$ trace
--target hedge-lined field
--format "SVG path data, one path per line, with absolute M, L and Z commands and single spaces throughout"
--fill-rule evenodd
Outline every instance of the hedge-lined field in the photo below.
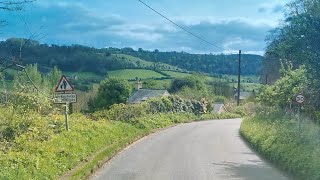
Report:
M 180 104 L 170 104 L 167 99 L 151 100 L 149 104 L 128 106 L 123 104 L 115 105 L 110 109 L 87 115 L 81 114 L 72 114 L 70 117 L 70 131 L 65 131 L 64 116 L 55 113 L 47 114 L 42 114 L 31 110 L 15 107 L 9 105 L 0 107 L 0 179 L 56 179 L 68 172 L 79 164 L 84 165 L 66 177 L 73 179 L 83 179 L 95 170 L 99 165 L 132 142 L 138 138 L 148 134 L 157 129 L 167 127 L 179 123 L 190 122 L 195 120 L 231 118 L 238 117 L 238 115 L 230 114 L 203 114 L 196 115 L 192 112 L 198 112 L 197 108 L 192 111 L 184 112 L 173 111 L 164 107 L 175 108 L 180 107 Z M 170 106 L 165 106 L 166 101 Z M 186 106 L 181 103 L 181 107 Z
M 142 78 L 140 79 L 157 78 L 161 78 L 165 77 L 157 72 L 151 70 L 137 69 L 123 69 L 125 70 L 121 70 L 109 71 L 108 74 L 111 77 L 117 77 L 119 78 L 128 80 L 129 79 L 135 79 L 135 77 Z
M 262 110 L 259 114 L 252 118 L 248 118 L 244 120 L 241 126 L 241 134 L 252 146 L 255 149 L 266 158 L 276 164 L 284 170 L 296 176 L 300 179 L 316 180 L 320 180 L 320 127 L 310 122 L 306 121 L 304 122 L 301 134 L 298 133 L 298 124 L 296 119 L 285 116 L 280 111 L 268 108 L 268 110 Z

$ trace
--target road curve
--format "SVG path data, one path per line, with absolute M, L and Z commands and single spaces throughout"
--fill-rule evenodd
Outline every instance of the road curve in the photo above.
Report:
M 219 180 L 234 179 L 257 180 L 276 180 L 289 179 L 279 171 L 269 165 L 260 158 L 251 150 L 247 146 L 240 137 L 239 132 L 241 121 L 240 119 L 205 121 L 179 125 L 151 135 L 136 143 L 118 155 L 112 160 L 106 164 L 95 174 L 90 178 L 94 180 Z

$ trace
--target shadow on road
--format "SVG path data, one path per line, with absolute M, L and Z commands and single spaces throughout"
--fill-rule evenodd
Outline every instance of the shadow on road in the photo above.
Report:
M 256 179 L 263 180 L 272 180 L 279 179 L 279 174 L 274 174 L 274 172 L 271 167 L 266 166 L 262 161 L 258 161 L 254 160 L 249 162 L 251 163 L 249 164 L 242 164 L 229 162 L 217 163 L 211 163 L 215 166 L 219 166 L 216 168 L 222 168 L 221 174 L 220 172 L 219 174 L 220 176 L 224 176 L 226 179 L 237 178 L 249 180 L 258 180 Z M 280 179 L 286 179 L 288 178 L 284 177 Z

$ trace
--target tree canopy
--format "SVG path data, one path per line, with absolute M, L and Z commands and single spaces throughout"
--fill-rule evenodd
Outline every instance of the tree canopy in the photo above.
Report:
M 132 88 L 128 81 L 121 79 L 113 77 L 111 77 L 102 81 L 98 89 L 98 93 L 96 97 L 90 101 L 88 105 L 90 110 L 96 110 L 104 108 L 109 108 L 112 104 L 126 103 L 131 93 Z

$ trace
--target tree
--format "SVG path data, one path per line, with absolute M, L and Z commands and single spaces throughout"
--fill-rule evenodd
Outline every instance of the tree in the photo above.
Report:
M 295 70 L 293 70 L 292 66 L 288 65 L 289 68 L 285 70 L 284 68 L 281 69 L 282 75 L 280 79 L 276 81 L 277 82 L 273 85 L 269 86 L 265 86 L 261 91 L 259 97 L 260 102 L 269 106 L 277 106 L 284 109 L 285 108 L 292 103 L 293 99 L 297 94 L 302 93 L 306 94 L 307 93 L 308 81 L 305 66 L 301 66 L 301 67 Z
M 20 92 L 33 92 L 38 90 L 34 88 L 40 88 L 38 87 L 42 86 L 43 81 L 41 73 L 39 72 L 37 64 L 32 65 L 33 64 L 27 65 L 25 69 L 25 72 L 20 72 L 16 74 L 15 74 L 13 83 L 16 90 Z
M 188 76 L 184 78 L 178 78 L 173 80 L 170 90 L 172 92 L 177 92 L 183 89 L 184 88 L 189 88 L 195 90 L 204 90 L 206 89 L 205 78 L 201 75 L 194 74 L 189 76 Z
M 62 76 L 62 72 L 56 67 L 58 66 L 54 66 L 54 67 L 50 73 L 49 78 L 49 80 L 51 88 L 55 87 L 55 86 L 58 82 L 58 81 L 61 77 Z
M 280 65 L 282 61 L 288 61 L 292 63 L 293 69 L 297 69 L 304 64 L 307 72 L 306 74 L 310 82 L 309 87 L 312 94 L 312 100 L 314 100 L 313 106 L 320 110 L 320 81 L 317 79 L 320 75 L 320 65 L 319 61 L 320 55 L 320 0 L 296 0 L 287 5 L 288 9 L 286 13 L 286 18 L 282 25 L 271 32 L 267 39 L 268 44 L 265 56 L 265 60 L 263 69 L 264 76 L 267 75 L 269 76 L 274 73 L 279 74 L 281 68 Z M 274 77 L 271 77 L 272 80 Z
M 106 108 L 108 108 L 114 104 L 125 103 L 126 103 L 132 90 L 132 88 L 128 81 L 121 79 L 113 77 L 111 77 L 106 79 L 101 82 L 99 87 L 97 96 L 93 99 L 89 101 L 88 105 L 90 110 L 92 111 L 101 109 Z

